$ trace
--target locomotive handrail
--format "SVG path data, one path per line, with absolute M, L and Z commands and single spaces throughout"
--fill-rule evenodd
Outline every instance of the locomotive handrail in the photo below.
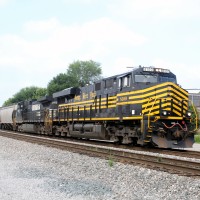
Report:
M 161 100 L 163 99 L 167 99 L 165 98 L 156 98 L 155 97 L 154 102 L 151 107 L 151 110 L 150 108 L 148 115 L 147 113 L 148 117 L 148 128 L 152 128 L 150 126 L 150 116 L 152 115 L 150 115 L 153 108 L 157 100 L 160 100 L 162 102 Z M 153 100 L 153 98 L 149 98 L 151 99 L 148 101 L 149 104 L 150 100 Z M 161 111 L 161 107 L 162 103 L 160 103 L 160 109 Z M 147 107 L 147 106 L 146 105 L 146 107 Z M 145 109 L 146 109 L 146 108 L 145 107 Z M 157 121 L 157 120 L 156 119 L 156 121 Z
M 153 98 L 149 98 L 148 103 L 147 103 L 145 108 L 144 111 L 145 112 L 149 103 Z
M 152 109 L 154 106 L 158 98 L 155 98 L 150 110 L 149 109 L 148 118 L 148 129 L 151 128 L 150 125 L 150 117 L 151 115 L 150 114 L 152 110 Z M 153 100 L 153 98 L 150 99 Z M 150 100 L 149 99 L 149 101 L 150 101 Z M 148 101 L 148 103 L 149 103 L 149 102 Z
M 152 106 L 151 105 L 151 110 L 150 108 L 148 115 L 147 113 L 148 117 L 148 130 L 150 127 L 150 114 L 154 105 L 155 105 L 155 103 L 157 100 L 157 98 L 153 99 L 155 98 L 149 98 L 148 103 L 147 102 L 146 106 L 144 110 L 144 114 L 147 109 L 147 107 L 150 101 L 154 100 L 154 102 Z

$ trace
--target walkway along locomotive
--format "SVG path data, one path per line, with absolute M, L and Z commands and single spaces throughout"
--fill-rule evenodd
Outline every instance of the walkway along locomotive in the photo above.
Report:
M 30 101 L 20 102 L 10 109 L 10 118 L 12 118 L 12 123 L 6 123 L 2 120 L 5 113 L 6 108 L 0 108 L 0 126 L 2 129 L 11 128 L 23 132 L 32 132 L 40 134 L 55 135 L 65 137 L 73 137 L 90 139 L 111 140 L 111 141 L 126 144 L 139 144 L 144 146 L 150 144 L 159 147 L 165 148 L 192 147 L 194 140 L 194 132 L 197 128 L 197 114 L 192 104 L 192 111 L 189 110 L 189 105 L 188 92 L 177 85 L 176 77 L 173 73 L 166 69 L 150 67 L 137 67 L 130 72 L 102 79 L 92 84 L 80 88 L 76 87 L 70 88 L 54 93 L 52 97 L 46 96 L 36 101 Z

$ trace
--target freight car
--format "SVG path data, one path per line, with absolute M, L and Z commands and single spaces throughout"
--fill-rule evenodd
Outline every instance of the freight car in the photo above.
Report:
M 150 67 L 137 67 L 130 72 L 102 79 L 94 83 L 81 88 L 75 87 L 70 88 L 54 93 L 52 97 L 44 97 L 36 101 L 22 102 L 18 104 L 13 118 L 16 124 L 16 129 L 23 132 L 36 132 L 40 134 L 56 135 L 66 137 L 73 137 L 91 139 L 109 140 L 117 143 L 130 144 L 151 145 L 163 148 L 192 147 L 194 140 L 194 132 L 197 128 L 197 115 L 193 106 L 193 115 L 189 108 L 189 104 L 188 93 L 178 85 L 175 74 L 166 69 Z
M 0 110 L 0 128 L 2 129 L 15 130 L 16 128 L 16 122 L 15 117 L 17 106 L 17 104 L 15 104 L 5 107 L 1 107 Z

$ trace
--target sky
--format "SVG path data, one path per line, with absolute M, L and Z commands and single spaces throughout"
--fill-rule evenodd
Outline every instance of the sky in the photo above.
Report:
M 130 70 L 126 67 L 151 66 L 168 69 L 176 74 L 178 82 L 185 89 L 192 88 L 200 88 L 200 80 L 199 76 L 200 64 L 200 0 L 108 0 L 10 0 L 0 0 L 0 105 L 15 94 L 25 87 L 33 86 L 42 87 L 47 87 L 49 81 L 60 73 L 65 73 L 69 65 L 77 60 L 92 60 L 100 63 L 104 77 L 115 75 Z

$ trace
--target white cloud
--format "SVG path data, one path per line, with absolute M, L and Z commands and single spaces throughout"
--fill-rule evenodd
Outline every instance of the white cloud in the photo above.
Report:
M 119 52 L 118 51 L 127 47 L 136 47 L 144 44 L 147 40 L 146 38 L 136 33 L 125 26 L 107 18 L 103 18 L 95 20 L 82 24 L 75 24 L 68 26 L 62 25 L 56 18 L 52 18 L 45 21 L 31 21 L 26 23 L 23 27 L 22 34 L 18 35 L 8 34 L 10 35 L 0 35 L 0 61 L 1 73 L 6 84 L 7 80 L 9 86 L 10 81 L 15 82 L 15 86 L 13 86 L 12 94 L 10 94 L 10 98 L 13 94 L 14 88 L 16 88 L 15 92 L 16 92 L 23 87 L 34 85 L 41 87 L 45 87 L 50 80 L 59 73 L 65 72 L 69 64 L 78 59 L 81 60 L 87 60 L 91 59 L 102 63 L 102 68 L 106 70 L 103 66 L 107 61 L 104 59 L 114 55 L 118 56 Z M 113 56 L 112 61 L 108 61 L 109 63 L 113 63 L 116 58 Z M 114 66 L 114 63 L 109 66 Z M 120 54 L 124 54 L 121 51 Z
M 200 16 L 200 11 L 199 13 L 200 5 L 200 1 L 198 0 L 145 0 L 125 0 L 123 1 L 118 1 L 114 3 L 116 4 L 110 3 L 108 6 L 109 10 L 112 12 L 121 16 L 124 16 L 135 19 L 144 19 L 149 20 L 153 18 L 154 20 L 169 19 L 173 19 L 184 18 Z
M 0 65 L 13 65 L 13 67 L 22 69 L 28 65 L 35 65 L 35 68 L 41 68 L 41 64 L 49 64 L 49 68 L 55 67 L 55 63 L 64 63 L 63 61 L 69 60 L 72 58 L 78 59 L 81 57 L 85 57 L 93 59 L 109 53 L 115 50 L 116 46 L 120 47 L 125 45 L 132 46 L 136 46 L 144 44 L 147 40 L 145 37 L 141 36 L 130 30 L 128 28 L 109 19 L 105 18 L 100 19 L 89 22 L 82 25 L 77 25 L 65 26 L 61 25 L 59 21 L 54 18 L 46 21 L 31 22 L 25 24 L 24 29 L 25 36 L 9 35 L 0 36 L 0 44 L 1 48 L 0 55 Z M 25 38 L 30 34 L 41 33 L 48 35 L 44 38 L 31 40 Z

